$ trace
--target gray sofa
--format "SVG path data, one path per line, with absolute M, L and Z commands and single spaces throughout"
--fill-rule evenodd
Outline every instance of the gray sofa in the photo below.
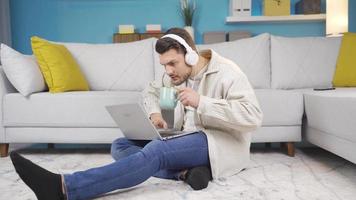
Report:
M 290 156 L 294 156 L 294 143 L 302 141 L 302 124 L 305 128 L 305 138 L 309 141 L 354 162 L 356 161 L 350 152 L 356 149 L 352 134 L 351 120 L 344 120 L 351 113 L 338 109 L 334 110 L 336 114 L 328 116 L 324 113 L 324 109 L 332 100 L 335 104 L 347 102 L 352 106 L 356 107 L 355 89 L 337 89 L 333 91 L 323 92 L 312 91 L 314 87 L 331 85 L 341 39 L 320 37 L 292 38 L 273 36 L 266 34 L 262 34 L 255 37 L 229 42 L 205 45 L 198 45 L 199 49 L 211 48 L 222 55 L 236 62 L 247 75 L 254 88 L 264 114 L 262 127 L 253 133 L 252 142 L 257 143 L 264 143 L 281 142 L 286 144 Z M 0 98 L 2 103 L 0 108 L 2 125 L 0 131 L 1 155 L 6 156 L 8 143 L 110 143 L 122 134 L 119 129 L 106 111 L 104 106 L 141 100 L 141 91 L 150 81 L 161 78 L 164 68 L 159 64 L 158 55 L 154 52 L 155 38 L 124 44 L 84 44 L 64 43 L 76 59 L 88 81 L 92 91 L 86 92 L 70 92 L 58 94 L 51 94 L 44 92 L 33 94 L 27 98 L 16 92 L 11 86 L 2 72 Z M 336 119 L 340 122 L 336 127 L 322 125 Z M 319 102 L 325 102 L 324 108 Z M 303 124 L 303 115 L 306 117 Z
M 325 149 L 350 161 L 356 164 L 356 154 L 355 156 L 356 144 L 356 88 L 337 88 L 337 91 L 327 91 L 319 93 L 312 92 L 308 92 L 304 94 L 305 109 L 307 118 L 305 122 L 305 138 L 310 142 Z

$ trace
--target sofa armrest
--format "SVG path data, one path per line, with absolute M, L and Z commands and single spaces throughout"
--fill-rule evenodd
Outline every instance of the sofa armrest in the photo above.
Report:
M 5 130 L 3 124 L 3 98 L 6 94 L 11 93 L 17 92 L 16 90 L 9 81 L 6 76 L 1 65 L 0 66 L 0 105 L 0 143 L 6 143 L 5 132 Z

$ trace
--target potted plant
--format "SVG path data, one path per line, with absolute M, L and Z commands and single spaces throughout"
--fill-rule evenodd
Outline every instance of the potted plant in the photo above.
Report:
M 182 18 L 183 16 L 185 26 L 184 28 L 192 37 L 194 41 L 194 28 L 192 27 L 194 14 L 196 10 L 196 5 L 195 0 L 180 0 L 181 10 Z

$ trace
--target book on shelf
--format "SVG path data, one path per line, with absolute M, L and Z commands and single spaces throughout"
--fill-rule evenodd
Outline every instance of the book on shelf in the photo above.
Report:
M 230 0 L 230 15 L 233 16 L 251 16 L 252 1 L 250 0 Z

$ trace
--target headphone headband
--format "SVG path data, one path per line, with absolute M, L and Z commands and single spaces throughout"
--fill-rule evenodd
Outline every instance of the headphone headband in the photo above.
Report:
M 171 38 L 175 40 L 181 44 L 182 45 L 183 45 L 187 52 L 185 55 L 185 60 L 187 64 L 192 65 L 196 65 L 198 63 L 199 57 L 197 53 L 197 52 L 194 51 L 183 38 L 175 34 L 168 34 L 161 37 L 162 38 Z
M 164 38 L 171 38 L 177 41 L 182 45 L 184 46 L 188 53 L 188 51 L 193 51 L 193 50 L 183 38 L 175 34 L 168 34 L 161 37 Z

